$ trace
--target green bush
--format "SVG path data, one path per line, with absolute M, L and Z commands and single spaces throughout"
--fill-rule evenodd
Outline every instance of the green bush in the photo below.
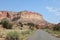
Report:
M 23 25 L 20 21 L 19 24 L 22 28 L 23 26 Z
M 15 31 L 11 31 L 13 32 L 9 32 L 6 37 L 5 40 L 20 40 L 19 37 L 19 33 Z
M 53 27 L 53 30 L 56 31 L 60 31 L 60 26 L 57 26 Z
M 29 26 L 29 29 L 33 29 L 34 25 L 34 23 L 30 23 L 26 24 Z
M 1 22 L 1 23 L 3 26 L 3 28 L 10 29 L 12 29 L 12 25 L 9 21 L 8 19 L 3 19 Z

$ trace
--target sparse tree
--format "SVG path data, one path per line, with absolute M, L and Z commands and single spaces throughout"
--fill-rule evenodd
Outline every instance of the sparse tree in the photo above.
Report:
M 60 26 L 59 25 L 55 25 L 53 28 L 54 31 L 60 31 Z
M 29 29 L 33 29 L 34 25 L 34 23 L 28 23 Z
M 23 25 L 20 21 L 19 24 L 21 28 L 20 29 L 22 30 Z
M 12 29 L 12 25 L 9 21 L 8 19 L 3 19 L 1 22 L 1 23 L 3 26 L 3 28 L 10 29 Z

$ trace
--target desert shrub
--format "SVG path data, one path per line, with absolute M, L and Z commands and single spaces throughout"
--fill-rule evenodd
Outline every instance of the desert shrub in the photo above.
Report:
M 0 19 L 0 24 L 2 24 L 1 21 Z
M 60 26 L 57 26 L 53 27 L 53 30 L 56 31 L 60 31 Z
M 49 29 L 49 27 L 47 26 L 43 28 L 41 29 Z
M 5 40 L 19 40 L 19 33 L 15 31 L 11 31 L 13 32 L 9 32 L 6 37 Z
M 26 24 L 29 26 L 29 29 L 33 29 L 34 25 L 34 23 L 30 23 Z
M 24 31 L 20 33 L 23 35 L 30 34 L 30 33 L 29 29 L 28 31 Z
M 12 25 L 9 21 L 8 19 L 3 19 L 1 22 L 1 23 L 3 26 L 3 28 L 10 29 L 12 29 Z
M 19 22 L 20 29 L 22 30 L 23 26 L 22 22 Z
M 20 21 L 19 24 L 22 28 L 23 26 L 23 25 Z

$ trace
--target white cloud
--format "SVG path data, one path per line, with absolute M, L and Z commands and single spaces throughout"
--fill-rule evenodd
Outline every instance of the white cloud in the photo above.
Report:
M 60 11 L 59 13 L 55 13 L 55 15 L 60 16 Z
M 56 8 L 47 6 L 46 8 L 48 12 L 50 12 L 58 16 L 60 16 L 60 8 Z
M 56 12 L 55 15 L 60 16 L 60 12 Z
M 53 12 L 58 11 L 54 8 L 52 7 L 48 7 L 47 5 L 46 9 L 50 12 Z

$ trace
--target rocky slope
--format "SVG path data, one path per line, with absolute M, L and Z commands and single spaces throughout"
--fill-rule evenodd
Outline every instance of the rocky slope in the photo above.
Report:
M 17 22 L 28 23 L 32 22 L 33 23 L 39 25 L 43 27 L 48 25 L 52 25 L 51 24 L 44 20 L 42 15 L 36 12 L 32 12 L 28 11 L 24 10 L 26 11 L 16 12 L 4 11 L 0 11 L 0 20 L 5 19 L 3 18 L 8 18 L 13 22 Z

